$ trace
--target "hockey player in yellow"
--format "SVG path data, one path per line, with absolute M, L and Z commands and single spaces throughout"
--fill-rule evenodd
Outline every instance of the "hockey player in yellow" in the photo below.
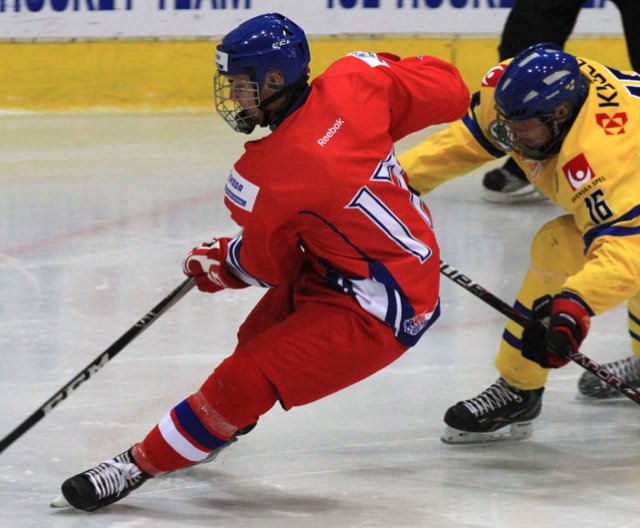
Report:
M 543 225 L 532 240 L 530 265 L 514 307 L 532 319 L 524 331 L 512 321 L 507 324 L 495 362 L 501 378 L 477 396 L 452 406 L 445 414 L 446 432 L 442 439 L 448 443 L 471 443 L 505 439 L 526 438 L 532 434 L 532 421 L 540 414 L 543 390 L 550 368 L 565 366 L 568 347 L 578 348 L 587 334 L 591 317 L 627 301 L 633 355 L 604 365 L 634 388 L 640 387 L 640 73 L 621 72 L 588 59 L 574 57 L 553 44 L 536 44 L 490 70 L 483 79 L 479 91 L 473 95 L 468 115 L 399 157 L 412 186 L 422 193 L 507 153 L 525 172 L 530 182 L 568 213 Z M 579 379 L 578 389 L 583 398 L 610 399 L 619 396 L 617 392 L 588 372 Z

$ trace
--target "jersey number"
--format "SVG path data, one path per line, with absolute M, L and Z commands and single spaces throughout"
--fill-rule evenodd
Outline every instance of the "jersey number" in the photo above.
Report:
M 598 189 L 585 198 L 585 202 L 588 209 L 589 215 L 594 224 L 600 224 L 613 216 L 613 213 L 606 202 L 604 196 L 604 192 L 600 189 Z
M 431 248 L 415 237 L 405 223 L 371 190 L 366 186 L 362 186 L 351 201 L 346 207 L 359 209 L 363 213 L 389 238 L 405 251 L 419 259 L 422 264 L 433 254 Z M 428 225 L 432 227 L 430 218 L 423 209 L 420 198 L 410 191 L 402 175 L 403 171 L 398 163 L 392 150 L 388 157 L 381 161 L 371 177 L 371 181 L 382 181 L 397 185 L 408 191 L 412 205 Z
M 632 72 L 622 72 L 612 68 L 608 68 L 614 76 L 618 79 L 630 95 L 637 98 L 640 98 L 640 73 Z

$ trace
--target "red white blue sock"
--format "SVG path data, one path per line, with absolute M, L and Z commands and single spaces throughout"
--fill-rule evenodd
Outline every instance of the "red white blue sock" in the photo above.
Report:
M 172 471 L 198 463 L 205 459 L 210 452 L 227 444 L 238 429 L 218 413 L 207 401 L 199 391 L 177 405 L 157 424 L 142 442 L 135 445 L 133 449 L 134 458 L 141 469 L 151 475 Z

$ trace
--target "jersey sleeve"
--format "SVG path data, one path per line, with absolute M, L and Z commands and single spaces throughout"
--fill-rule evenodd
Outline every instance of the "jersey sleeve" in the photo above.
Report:
M 469 91 L 456 67 L 445 61 L 429 56 L 400 59 L 389 54 L 378 54 L 388 66 L 375 69 L 392 80 L 387 84 L 389 107 L 391 115 L 390 134 L 395 142 L 409 134 L 433 125 L 452 122 L 463 116 L 469 104 Z
M 495 111 L 491 102 L 492 94 L 487 88 L 472 95 L 468 111 L 463 118 L 452 123 L 443 130 L 430 136 L 413 148 L 400 155 L 398 159 L 408 175 L 410 185 L 422 194 L 430 192 L 439 185 L 452 178 L 466 174 L 487 162 L 506 155 L 485 133 L 495 116 Z
M 296 215 L 288 215 L 289 206 L 267 189 L 262 188 L 241 175 L 243 159 L 241 159 L 231 172 L 225 187 L 225 203 L 230 211 L 233 220 L 243 228 L 242 234 L 230 242 L 226 264 L 236 276 L 248 284 L 263 287 L 276 287 L 291 283 L 299 274 L 304 258 L 304 254 L 299 239 L 299 228 L 296 224 Z

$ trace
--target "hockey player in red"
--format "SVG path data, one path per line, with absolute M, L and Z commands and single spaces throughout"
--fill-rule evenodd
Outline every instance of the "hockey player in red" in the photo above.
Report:
M 236 351 L 221 363 L 197 391 L 173 408 L 142 441 L 123 453 L 62 483 L 63 498 L 75 508 L 91 511 L 121 499 L 150 477 L 205 461 L 256 424 L 277 401 L 286 409 L 310 403 L 358 382 L 393 362 L 420 338 L 439 315 L 439 254 L 429 211 L 407 185 L 407 177 L 394 155 L 394 142 L 417 130 L 463 117 L 470 96 L 455 66 L 433 57 L 413 57 L 402 60 L 392 55 L 354 52 L 337 61 L 309 85 L 309 49 L 303 30 L 282 15 L 272 13 L 252 18 L 225 36 L 216 53 L 215 99 L 218 112 L 236 131 L 250 133 L 256 125 L 272 129 L 265 138 L 249 142 L 227 178 L 224 201 L 243 233 L 235 238 L 220 238 L 190 251 L 184 262 L 184 273 L 194 276 L 199 290 L 210 292 L 253 285 L 269 288 L 239 330 Z

